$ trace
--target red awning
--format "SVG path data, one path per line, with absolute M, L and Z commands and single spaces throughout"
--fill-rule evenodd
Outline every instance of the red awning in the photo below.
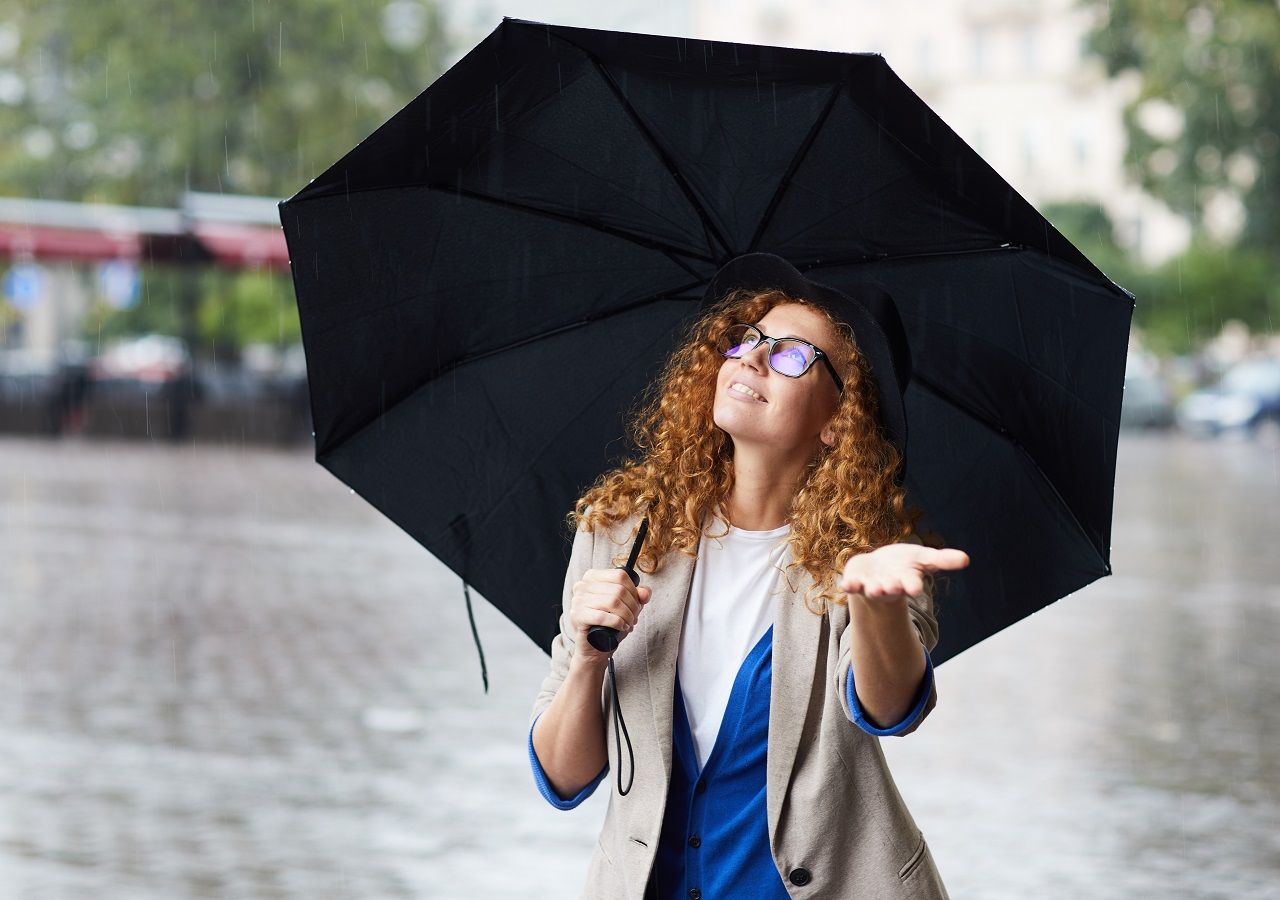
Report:
M 92 262 L 123 258 L 137 260 L 141 254 L 141 240 L 139 235 L 130 233 L 113 233 L 97 230 L 34 226 L 0 222 L 0 255 L 10 258 L 28 258 L 46 260 Z
M 221 216 L 203 216 L 184 211 L 0 197 L 0 259 L 93 263 L 115 259 L 184 266 L 212 264 L 232 270 L 260 268 L 289 271 L 288 246 L 282 229 L 259 218 L 249 221 L 226 218 L 227 210 L 220 207 L 243 205 L 244 198 L 217 198 Z M 261 217 L 260 203 L 255 206 L 254 215 Z
M 192 232 L 201 245 L 207 249 L 218 264 L 231 268 L 252 268 L 261 266 L 288 271 L 289 267 L 288 249 L 282 228 L 214 222 L 197 222 L 192 225 Z

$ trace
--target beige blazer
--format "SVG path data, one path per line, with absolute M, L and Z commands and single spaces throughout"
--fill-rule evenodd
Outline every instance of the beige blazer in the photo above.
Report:
M 927 844 L 894 784 L 877 737 L 854 725 L 844 682 L 850 667 L 849 611 L 844 606 L 832 607 L 823 617 L 812 614 L 802 601 L 812 578 L 801 568 L 779 577 L 773 641 L 766 802 L 772 855 L 787 892 L 798 900 L 897 900 L 941 900 L 948 897 Z M 616 773 L 603 780 L 612 793 L 581 897 L 591 900 L 642 900 L 656 853 L 671 773 L 674 682 L 684 613 L 696 559 L 672 551 L 652 576 L 640 571 L 640 583 L 652 587 L 652 597 L 640 615 L 636 629 L 622 640 L 614 654 L 619 698 L 635 753 L 635 780 L 627 796 L 618 794 Z M 615 556 L 626 558 L 640 513 L 611 529 L 576 533 L 563 593 L 560 634 L 553 641 L 550 669 L 534 702 L 530 724 L 548 707 L 567 674 L 575 643 L 568 619 L 573 586 L 588 568 L 612 568 Z M 939 637 L 931 597 L 910 600 L 910 613 L 924 647 L 933 650 Z M 610 764 L 619 759 L 613 731 L 611 685 L 606 676 L 602 699 Z M 915 730 L 936 704 L 936 686 L 916 720 L 900 736 Z M 792 560 L 789 547 L 780 564 Z

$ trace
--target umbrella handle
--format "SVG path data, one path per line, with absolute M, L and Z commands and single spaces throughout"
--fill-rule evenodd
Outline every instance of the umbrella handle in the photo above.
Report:
M 615 629 L 604 626 L 597 625 L 589 628 L 587 638 L 592 647 L 603 653 L 611 653 L 616 649 L 620 639 L 619 632 Z M 639 578 L 635 568 L 637 559 L 648 529 L 647 517 L 641 521 L 626 565 L 614 567 L 625 571 L 634 584 L 638 586 Z

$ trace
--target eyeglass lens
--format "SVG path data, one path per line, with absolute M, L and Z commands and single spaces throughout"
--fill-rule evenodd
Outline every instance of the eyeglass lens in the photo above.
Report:
M 801 375 L 811 363 L 814 356 L 813 349 L 806 343 L 792 339 L 779 339 L 774 342 L 769 358 L 770 367 L 781 374 L 793 377 Z M 721 342 L 721 349 L 724 356 L 731 358 L 737 358 L 752 350 L 762 339 L 761 332 L 754 327 L 739 325 L 732 327 L 725 332 Z

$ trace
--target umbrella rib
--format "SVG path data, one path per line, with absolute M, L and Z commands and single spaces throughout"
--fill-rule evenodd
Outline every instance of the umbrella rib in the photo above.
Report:
M 1023 455 L 1069 517 L 1078 534 L 1083 536 L 1097 555 L 1100 564 L 1110 573 L 1111 568 L 1104 555 L 1094 543 L 1072 508 L 1032 455 L 1013 433 L 1003 426 L 972 410 L 944 388 L 932 380 L 913 371 L 912 382 L 917 383 L 953 408 L 960 412 L 1006 441 Z
M 763 236 L 766 229 L 789 186 L 790 180 L 804 159 L 822 128 L 828 119 L 836 101 L 842 93 L 843 86 L 835 86 L 827 102 L 814 122 L 804 140 L 791 161 L 779 182 L 771 199 L 756 228 L 746 252 L 754 252 Z
M 552 33 L 556 38 L 572 46 L 588 58 L 600 73 L 627 115 L 661 161 L 702 222 L 704 229 L 723 249 L 724 254 L 731 254 L 728 242 L 711 219 L 690 185 L 674 164 L 674 160 L 643 121 L 634 107 L 624 95 L 613 76 L 596 55 L 556 31 Z M 709 245 L 708 251 L 714 255 L 716 250 Z
M 986 247 L 930 251 L 922 250 L 894 254 L 880 253 L 833 259 L 818 258 L 811 261 L 793 262 L 797 269 L 804 270 L 834 267 L 920 258 L 1013 251 L 1022 251 L 1028 249 L 1025 245 L 1007 242 L 1000 244 Z
M 658 250 L 672 257 L 674 261 L 691 274 L 696 276 L 697 272 L 675 259 L 676 255 L 713 264 L 714 258 L 660 241 L 648 238 L 589 219 L 567 215 L 524 203 L 496 197 L 470 189 L 464 189 L 435 182 L 424 182 L 423 186 L 485 202 L 521 210 L 532 215 L 554 219 L 576 225 L 581 225 L 648 248 Z
M 787 245 L 796 238 L 813 230 L 835 218 L 847 214 L 857 206 L 865 203 L 872 198 L 892 188 L 899 183 L 910 178 L 910 174 L 901 174 L 848 202 L 833 212 L 810 222 L 801 228 L 773 242 L 782 245 Z
M 496 197 L 472 190 L 433 181 L 399 182 L 395 188 L 419 187 L 507 207 L 515 208 L 533 215 L 556 219 L 609 234 L 620 239 L 668 254 L 679 265 L 692 275 L 697 276 L 697 271 L 673 257 L 677 256 L 714 264 L 715 258 L 694 251 L 642 236 L 588 219 L 571 216 L 516 201 Z M 363 193 L 375 193 L 387 189 L 383 187 L 368 187 L 348 191 L 347 195 Z M 304 198 L 304 202 L 313 199 L 327 199 L 327 196 Z
M 536 455 L 529 459 L 521 475 L 513 480 L 513 484 L 519 484 L 526 473 L 531 472 L 540 458 L 552 449 L 556 439 L 579 420 L 595 402 L 604 395 L 627 374 L 626 368 L 616 372 L 613 378 L 607 382 L 577 414 L 546 439 L 544 446 Z M 488 510 L 479 520 L 479 526 L 482 527 L 487 524 L 490 518 L 498 512 L 506 501 L 517 488 L 513 486 L 500 497 L 492 502 Z
M 1102 413 L 1092 408 L 1086 400 L 1078 395 L 1069 387 L 1063 384 L 1049 374 L 1034 366 L 1027 360 L 1019 357 L 1006 348 L 978 334 L 958 327 L 950 323 L 927 319 L 927 328 L 941 328 L 956 332 L 983 344 L 991 349 L 1012 357 L 1025 365 L 1029 371 L 1050 384 L 1099 417 L 1108 424 L 1118 428 L 1118 423 L 1105 418 Z M 902 313 L 903 317 L 922 318 L 908 313 Z M 913 381 L 915 377 L 913 368 Z
M 628 312 L 643 306 L 669 299 L 676 299 L 682 292 L 704 285 L 706 278 L 699 279 L 670 290 L 648 296 L 611 310 L 601 315 L 591 316 L 544 331 L 483 352 L 456 360 L 432 372 L 424 379 L 423 383 L 439 377 L 465 364 L 471 363 L 518 348 L 532 342 L 541 340 Z

